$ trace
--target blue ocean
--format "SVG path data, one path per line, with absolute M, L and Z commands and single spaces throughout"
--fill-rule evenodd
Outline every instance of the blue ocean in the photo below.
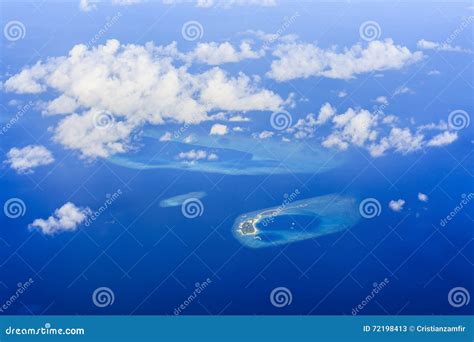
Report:
M 98 2 L 95 10 L 81 11 L 76 2 L 44 3 L 2 1 L 1 27 L 13 20 L 19 20 L 27 27 L 24 39 L 11 41 L 2 37 L 1 77 L 2 90 L 0 123 L 5 127 L 26 105 L 31 104 L 1 137 L 0 204 L 18 198 L 25 204 L 19 217 L 0 216 L 0 304 L 4 304 L 1 314 L 52 315 L 175 315 L 178 308 L 181 315 L 455 315 L 472 313 L 472 304 L 454 305 L 450 290 L 461 287 L 467 296 L 474 290 L 473 265 L 473 123 L 457 131 L 457 140 L 445 146 L 425 145 L 409 153 L 387 152 L 376 159 L 368 150 L 355 144 L 341 150 L 326 148 L 310 140 L 292 138 L 286 146 L 269 124 L 271 111 L 229 109 L 227 113 L 251 118 L 251 128 L 239 139 L 231 134 L 208 135 L 216 121 L 207 121 L 191 126 L 185 135 L 194 136 L 195 141 L 168 144 L 158 139 L 167 132 L 177 132 L 183 123 L 177 119 L 149 120 L 135 132 L 126 151 L 97 157 L 84 156 L 87 146 L 61 141 L 56 126 L 67 114 L 45 115 L 47 103 L 62 95 L 73 96 L 73 90 L 60 90 L 51 85 L 64 83 L 46 79 L 44 92 L 10 91 L 7 80 L 40 61 L 45 66 L 51 58 L 71 56 L 70 50 L 77 44 L 103 45 L 110 39 L 141 46 L 151 41 L 158 46 L 177 41 L 179 48 L 190 52 L 196 43 L 181 38 L 182 23 L 193 20 L 205 26 L 202 42 L 239 42 L 250 31 L 274 32 L 296 12 L 298 17 L 281 34 L 296 34 L 300 39 L 330 50 L 333 45 L 350 47 L 359 41 L 359 24 L 372 19 L 382 26 L 382 36 L 415 51 L 418 39 L 441 41 L 473 13 L 469 3 L 421 3 L 282 2 L 276 6 L 257 8 L 251 5 L 199 8 L 186 2 L 169 5 L 153 1 L 128 7 Z M 350 108 L 375 108 L 374 98 L 383 94 L 390 99 L 384 115 L 396 114 L 400 123 L 419 125 L 448 120 L 448 113 L 459 109 L 471 116 L 474 112 L 472 52 L 422 50 L 426 57 L 406 67 L 368 71 L 343 80 L 319 75 L 303 77 L 286 82 L 264 76 L 276 55 L 266 51 L 266 56 L 223 65 L 228 74 L 260 75 L 260 87 L 286 98 L 297 97 L 293 105 L 285 105 L 292 116 L 292 127 L 309 113 L 316 113 L 328 101 L 342 114 Z M 339 225 L 335 231 L 295 241 L 256 248 L 245 245 L 235 235 L 235 219 L 244 214 L 281 206 L 296 191 L 297 202 L 330 194 L 352 198 L 357 215 L 364 199 L 375 199 L 375 214 L 362 213 L 348 227 L 329 220 L 327 224 Z M 49 234 L 31 225 L 35 219 L 46 219 L 68 201 L 97 215 L 67 231 Z M 7 160 L 9 150 L 29 145 L 44 145 L 54 156 L 54 163 L 18 173 Z M 278 216 L 272 223 L 292 236 L 310 227 L 317 229 L 318 220 L 302 215 Z M 450 45 L 472 50 L 472 21 Z M 197 214 L 183 215 L 183 203 L 188 193 L 199 193 Z M 93 295 L 98 288 L 108 288 L 108 305 L 97 305 Z M 121 18 L 96 40 L 92 37 L 119 11 Z M 196 74 L 219 66 L 190 65 L 187 72 Z M 90 104 L 103 89 L 90 83 Z M 254 134 L 264 131 L 275 132 L 268 140 L 259 140 Z M 314 140 L 330 134 L 328 128 L 315 129 Z M 283 305 L 271 295 L 279 288 L 283 289 Z M 201 106 L 209 106 L 208 115 L 217 115 L 222 111 L 205 103 Z M 84 103 L 73 110 L 77 114 L 90 109 Z M 160 203 L 174 197 L 175 204 L 165 206 Z M 16 292 L 26 283 L 30 285 L 17 297 Z M 178 161 L 179 154 L 197 160 Z M 180 96 L 180 112 L 188 105 Z M 125 123 L 125 116 L 116 116 L 116 122 Z M 380 135 L 388 130 L 379 121 Z M 395 96 L 395 89 L 410 89 Z M 434 69 L 440 74 L 428 76 Z M 212 153 L 220 157 L 214 163 Z

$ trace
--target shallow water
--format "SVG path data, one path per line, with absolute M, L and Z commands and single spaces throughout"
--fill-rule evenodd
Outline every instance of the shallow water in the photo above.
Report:
M 253 248 L 276 246 L 309 239 L 341 231 L 349 228 L 358 222 L 360 216 L 355 198 L 331 194 L 292 202 L 284 205 L 267 208 L 240 215 L 235 221 L 232 229 L 235 237 L 244 245 Z

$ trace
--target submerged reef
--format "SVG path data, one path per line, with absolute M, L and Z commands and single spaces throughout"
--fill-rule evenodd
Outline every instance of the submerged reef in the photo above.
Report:
M 281 245 L 309 239 L 342 231 L 349 228 L 358 222 L 360 216 L 355 198 L 333 194 L 296 201 L 283 205 L 264 209 L 240 215 L 235 221 L 232 230 L 235 237 L 244 245 L 253 248 L 267 247 Z M 292 218 L 301 224 L 296 225 L 295 222 L 290 222 Z

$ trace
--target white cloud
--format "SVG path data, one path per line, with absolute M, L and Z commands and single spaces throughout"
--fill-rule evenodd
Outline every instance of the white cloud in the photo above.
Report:
M 364 145 L 367 141 L 373 141 L 377 138 L 377 133 L 374 129 L 377 125 L 377 115 L 373 114 L 366 110 L 356 110 L 349 108 L 345 113 L 334 116 L 332 120 L 336 129 L 323 143 L 323 146 L 330 147 L 338 147 L 341 149 L 347 149 L 350 143 L 360 147 Z
M 333 49 L 322 49 L 312 44 L 296 43 L 280 44 L 272 54 L 279 58 L 272 62 L 270 71 L 267 75 L 278 81 L 286 81 L 297 78 L 304 78 L 316 76 L 339 79 L 348 79 L 353 78 L 358 74 L 393 69 L 398 69 L 422 59 L 424 55 L 420 52 L 412 52 L 406 47 L 395 45 L 392 40 L 387 40 L 383 41 L 372 41 L 365 47 L 359 44 L 353 46 L 340 53 Z
M 46 103 L 52 113 L 66 113 L 54 130 L 54 140 L 68 148 L 80 151 L 82 156 L 91 158 L 104 157 L 127 151 L 130 147 L 130 139 L 132 135 L 139 132 L 144 125 L 158 125 L 170 122 L 195 124 L 212 118 L 208 114 L 219 110 L 231 112 L 264 111 L 279 111 L 285 102 L 276 94 L 269 90 L 259 88 L 258 81 L 242 73 L 232 77 L 218 67 L 195 74 L 189 72 L 187 66 L 175 67 L 172 58 L 160 54 L 160 48 L 150 43 L 143 45 L 122 45 L 116 40 L 109 40 L 106 44 L 89 49 L 84 45 L 77 45 L 71 49 L 68 56 L 51 58 L 24 69 L 19 73 L 9 78 L 4 84 L 6 90 L 19 93 L 39 93 L 51 90 L 60 96 Z M 111 116 L 110 124 L 105 127 L 97 127 L 96 120 L 103 113 L 107 113 Z M 71 112 L 71 103 L 75 104 L 75 111 Z M 62 97 L 68 97 L 68 101 L 57 100 Z
M 419 191 L 418 196 L 419 201 L 423 202 L 427 202 L 428 201 L 428 197 L 427 195 L 420 192 Z
M 79 9 L 82 11 L 88 12 L 97 9 L 97 4 L 104 2 L 103 0 L 80 0 L 79 5 Z M 109 1 L 104 1 L 114 5 L 127 6 L 137 4 L 144 2 L 144 0 L 111 0 Z
M 252 48 L 248 42 L 242 42 L 240 45 L 239 50 L 235 49 L 231 43 L 227 42 L 222 43 L 210 42 L 208 43 L 199 43 L 194 50 L 186 54 L 183 58 L 188 62 L 196 62 L 211 65 L 218 65 L 226 63 L 238 62 L 247 59 L 258 59 L 264 55 L 264 51 L 253 51 Z
M 388 100 L 386 96 L 380 96 L 375 99 L 375 102 L 380 103 L 378 104 L 388 105 Z
M 180 152 L 177 157 L 178 159 L 187 161 L 191 162 L 195 162 L 201 160 L 206 160 L 213 161 L 218 160 L 218 156 L 214 153 L 208 153 L 207 151 L 201 150 L 194 150 L 194 149 L 187 152 Z
M 395 96 L 408 93 L 414 93 L 414 91 L 408 87 L 406 86 L 401 86 L 394 91 L 393 96 Z
M 67 231 L 75 231 L 80 224 L 85 220 L 91 211 L 89 208 L 80 208 L 76 207 L 72 202 L 68 202 L 60 208 L 55 210 L 54 214 L 47 219 L 35 219 L 29 226 L 30 229 L 39 229 L 43 234 L 48 235 L 53 235 L 60 232 Z
M 4 162 L 11 165 L 9 166 L 19 173 L 26 173 L 33 172 L 33 169 L 37 167 L 50 164 L 54 162 L 54 158 L 52 154 L 48 149 L 43 146 L 39 145 L 29 145 L 23 148 L 11 148 L 7 154 L 8 159 Z
M 266 139 L 271 138 L 274 134 L 274 132 L 268 131 L 265 130 L 258 134 L 258 138 L 263 140 Z
M 428 141 L 427 145 L 433 147 L 443 146 L 448 145 L 457 140 L 458 136 L 457 132 L 453 132 L 445 131 L 445 132 L 438 134 Z
M 397 199 L 399 200 L 391 200 L 389 203 L 389 208 L 396 212 L 400 212 L 402 210 L 405 203 L 406 202 L 402 199 Z
M 427 74 L 427 75 L 432 76 L 440 75 L 441 74 L 439 70 L 433 69 L 435 70 L 430 70 Z
M 320 112 L 318 120 L 313 113 L 308 114 L 305 118 L 298 120 L 295 125 L 287 129 L 286 132 L 293 133 L 296 139 L 302 139 L 314 137 L 315 127 L 318 123 L 319 118 L 323 117 L 328 114 L 320 114 L 325 111 L 322 109 L 326 106 L 323 106 Z
M 329 104 L 330 103 L 325 103 L 320 109 L 319 114 L 317 120 L 317 124 L 323 124 L 325 123 L 336 114 L 336 109 Z
M 233 131 L 238 132 L 242 132 L 245 130 L 242 128 L 243 127 L 237 126 L 233 128 Z
M 165 132 L 159 139 L 160 142 L 170 141 L 172 138 L 172 134 L 169 132 Z
M 228 128 L 226 125 L 220 124 L 215 124 L 211 127 L 210 134 L 211 135 L 226 135 L 228 132 Z
M 193 135 L 189 135 L 185 138 L 184 138 L 183 142 L 190 144 L 191 143 L 194 141 L 195 141 L 195 139 Z
M 464 49 L 459 46 L 454 46 L 448 43 L 444 42 L 441 43 L 437 42 L 430 41 L 422 39 L 417 42 L 417 47 L 421 49 L 430 50 L 444 51 L 453 52 L 464 52 L 471 53 L 472 51 L 468 49 Z
M 175 4 L 188 3 L 193 4 L 197 7 L 206 8 L 214 7 L 218 7 L 229 8 L 235 6 L 260 6 L 264 7 L 275 6 L 278 2 L 275 0 L 227 0 L 223 1 L 217 0 L 163 0 L 163 4 Z
M 343 98 L 347 96 L 348 94 L 347 92 L 343 90 L 342 92 L 341 90 L 338 94 L 338 96 L 339 98 Z
M 239 115 L 235 115 L 235 116 L 230 117 L 228 121 L 231 122 L 247 122 L 251 121 L 250 118 Z
M 342 150 L 346 150 L 352 145 L 367 149 L 373 157 L 380 157 L 390 150 L 403 154 L 407 154 L 421 149 L 428 146 L 433 147 L 446 145 L 454 142 L 457 138 L 457 132 L 451 132 L 445 122 L 441 121 L 437 124 L 431 123 L 419 126 L 414 131 L 407 127 L 397 127 L 398 117 L 392 115 L 386 115 L 382 112 L 372 113 L 364 109 L 358 109 L 348 108 L 345 113 L 339 114 L 333 113 L 327 117 L 331 118 L 332 128 L 331 133 L 323 139 L 322 145 L 327 148 L 336 148 Z M 443 132 L 433 136 L 432 130 L 442 131 Z M 328 104 L 324 104 L 322 108 L 333 108 Z M 329 119 L 320 121 L 327 123 Z M 426 138 L 424 131 L 427 135 L 431 135 Z

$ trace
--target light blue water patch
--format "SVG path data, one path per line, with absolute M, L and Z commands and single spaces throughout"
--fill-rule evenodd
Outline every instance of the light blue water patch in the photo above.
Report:
M 188 199 L 200 199 L 206 196 L 206 192 L 190 192 L 190 193 L 174 196 L 163 200 L 159 202 L 160 207 L 171 207 L 180 206 Z
M 159 138 L 164 132 L 150 130 L 145 133 L 140 141 L 140 146 L 132 151 L 109 158 L 110 162 L 129 168 L 138 169 L 185 169 L 194 171 L 209 172 L 234 175 L 251 175 L 274 174 L 303 173 L 319 173 L 330 170 L 342 163 L 341 158 L 335 159 L 331 157 L 330 151 L 320 147 L 312 146 L 307 142 L 294 141 L 290 143 L 282 141 L 278 138 L 262 140 L 251 136 L 232 136 L 217 137 L 193 133 L 194 141 L 190 143 L 181 142 L 182 138 L 169 141 L 160 141 Z M 190 159 L 179 157 L 191 152 L 199 153 L 199 158 Z
M 235 221 L 232 230 L 234 235 L 243 245 L 253 248 L 276 246 L 309 239 L 345 230 L 357 223 L 360 218 L 356 198 L 332 194 L 296 201 L 283 205 L 264 209 L 240 215 Z M 296 218 L 299 224 L 290 223 L 289 217 Z M 303 217 L 305 223 L 301 223 Z

